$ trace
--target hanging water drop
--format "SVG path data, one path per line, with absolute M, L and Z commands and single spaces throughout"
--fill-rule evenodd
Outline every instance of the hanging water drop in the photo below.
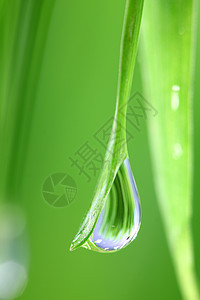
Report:
M 82 246 L 85 248 L 95 250 L 99 252 L 106 252 L 117 251 L 123 248 L 133 241 L 137 235 L 138 231 L 140 227 L 141 213 L 139 197 L 133 175 L 130 166 L 128 157 L 120 167 L 118 171 L 105 204 L 92 233 L 89 238 Z

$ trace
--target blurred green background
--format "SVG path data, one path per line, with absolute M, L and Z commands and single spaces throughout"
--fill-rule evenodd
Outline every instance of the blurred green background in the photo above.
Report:
M 29 250 L 29 267 L 28 284 L 20 299 L 29 300 L 42 299 L 46 300 L 65 299 L 152 299 L 156 300 L 173 299 L 182 299 L 175 275 L 158 206 L 155 192 L 146 125 L 146 120 L 142 120 L 141 132 L 134 134 L 134 139 L 130 141 L 128 145 L 130 160 L 140 195 L 142 210 L 142 224 L 137 238 L 129 247 L 117 253 L 105 255 L 82 249 L 73 252 L 69 252 L 69 247 L 88 208 L 93 195 L 98 176 L 94 176 L 89 183 L 84 175 L 80 176 L 77 169 L 71 166 L 70 158 L 87 141 L 103 155 L 105 150 L 95 141 L 93 134 L 114 114 L 118 72 L 119 51 L 124 11 L 125 1 L 94 1 L 90 0 L 80 1 L 57 0 L 54 8 L 49 30 L 39 82 L 27 156 L 25 163 L 25 168 L 22 197 L 19 204 L 25 212 L 27 223 Z M 192 224 L 195 246 L 196 269 L 200 276 L 200 241 L 199 232 L 200 226 L 199 175 L 200 159 L 198 155 L 200 144 L 199 135 L 200 125 L 199 118 L 200 104 L 199 100 L 200 96 L 199 74 L 200 64 L 200 41 L 197 45 L 197 58 L 195 80 L 194 109 L 195 155 L 194 190 L 194 215 Z M 50 206 L 42 198 L 42 184 L 51 173 L 64 172 L 73 177 L 76 182 L 78 190 L 75 200 L 68 207 L 57 209 Z M 132 93 L 139 92 L 143 95 L 139 61 L 143 58 L 138 55 L 134 76 Z M 134 130 L 131 126 L 128 130 Z

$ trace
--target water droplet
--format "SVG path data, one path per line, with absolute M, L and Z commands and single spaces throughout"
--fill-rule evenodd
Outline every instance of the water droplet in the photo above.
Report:
M 171 102 L 171 106 L 172 110 L 176 111 L 179 107 L 179 95 L 180 87 L 177 85 L 173 85 L 172 88 L 172 93 Z
M 182 156 L 183 152 L 183 151 L 182 147 L 180 143 L 176 143 L 175 145 L 174 143 L 173 154 L 174 155 L 172 155 L 175 160 L 177 160 Z
M 108 251 L 106 252 L 116 251 L 126 246 L 135 239 L 139 230 L 140 226 L 141 212 L 139 198 L 136 186 L 132 172 L 130 166 L 128 157 L 120 167 L 116 176 L 105 205 L 99 217 L 95 227 L 91 236 L 89 237 L 88 242 L 93 245 L 92 249 L 96 249 L 98 251 L 103 252 Z

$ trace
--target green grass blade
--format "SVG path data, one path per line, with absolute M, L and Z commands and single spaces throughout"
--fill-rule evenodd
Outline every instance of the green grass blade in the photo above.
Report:
M 116 111 L 112 130 L 106 154 L 103 168 L 96 188 L 94 197 L 89 210 L 83 223 L 72 243 L 70 250 L 78 249 L 81 246 L 97 251 L 97 247 L 91 244 L 89 237 L 91 236 L 100 215 L 113 185 L 113 189 L 110 195 L 116 195 L 115 188 L 119 191 L 123 184 L 126 186 L 127 182 L 124 184 L 120 177 L 119 173 L 127 172 L 124 169 L 124 162 L 128 155 L 126 141 L 126 114 L 127 104 L 130 93 L 137 48 L 141 20 L 143 5 L 143 0 L 127 0 L 126 5 L 120 52 L 119 77 L 118 83 L 117 98 Z M 116 219 L 120 219 L 121 212 L 119 208 L 117 214 L 109 220 Z M 113 207 L 117 207 L 114 199 L 112 203 Z M 105 227 L 110 224 L 102 224 Z M 119 201 L 117 205 L 122 205 Z M 124 223 L 120 221 L 121 226 Z M 118 227 L 117 232 L 120 231 Z
M 155 176 L 155 182 L 157 189 L 158 197 L 163 217 L 170 248 L 183 297 L 188 300 L 195 300 L 200 299 L 194 271 L 194 262 L 191 232 L 192 194 L 192 175 L 193 171 L 192 144 L 192 92 L 195 41 L 196 27 L 197 0 L 181 0 L 179 1 L 146 1 L 146 6 L 144 10 L 144 19 L 142 41 L 142 68 L 145 81 L 146 96 L 151 103 L 155 106 L 158 111 L 158 116 L 152 120 L 149 120 L 149 130 Z
M 37 87 L 49 26 L 49 24 L 55 0 L 43 0 L 36 2 L 31 0 L 23 1 L 14 1 L 10 0 L 6 2 L 2 2 L 2 15 L 0 15 L 0 33 L 1 31 L 0 39 L 3 46 L 0 55 L 0 62 L 3 72 L 3 79 L 0 85 L 0 142 L 2 146 L 0 149 L 0 191 L 2 199 L 15 198 L 20 189 L 23 174 L 23 168 L 26 156 L 32 117 L 34 109 L 34 103 Z

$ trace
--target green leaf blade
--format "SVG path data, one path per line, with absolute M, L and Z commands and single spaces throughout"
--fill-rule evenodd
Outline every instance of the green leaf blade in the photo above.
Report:
M 141 51 L 143 55 L 143 60 L 142 69 L 145 83 L 146 95 L 151 103 L 155 106 L 158 111 L 158 116 L 149 121 L 149 132 L 156 186 L 159 201 L 163 217 L 169 244 L 183 296 L 186 299 L 199 299 L 199 293 L 194 270 L 194 265 L 193 248 L 191 234 L 192 192 L 192 184 L 193 162 L 192 154 L 193 150 L 192 115 L 192 90 L 193 76 L 196 23 L 197 1 L 159 1 L 157 2 L 147 1 L 145 9 Z

